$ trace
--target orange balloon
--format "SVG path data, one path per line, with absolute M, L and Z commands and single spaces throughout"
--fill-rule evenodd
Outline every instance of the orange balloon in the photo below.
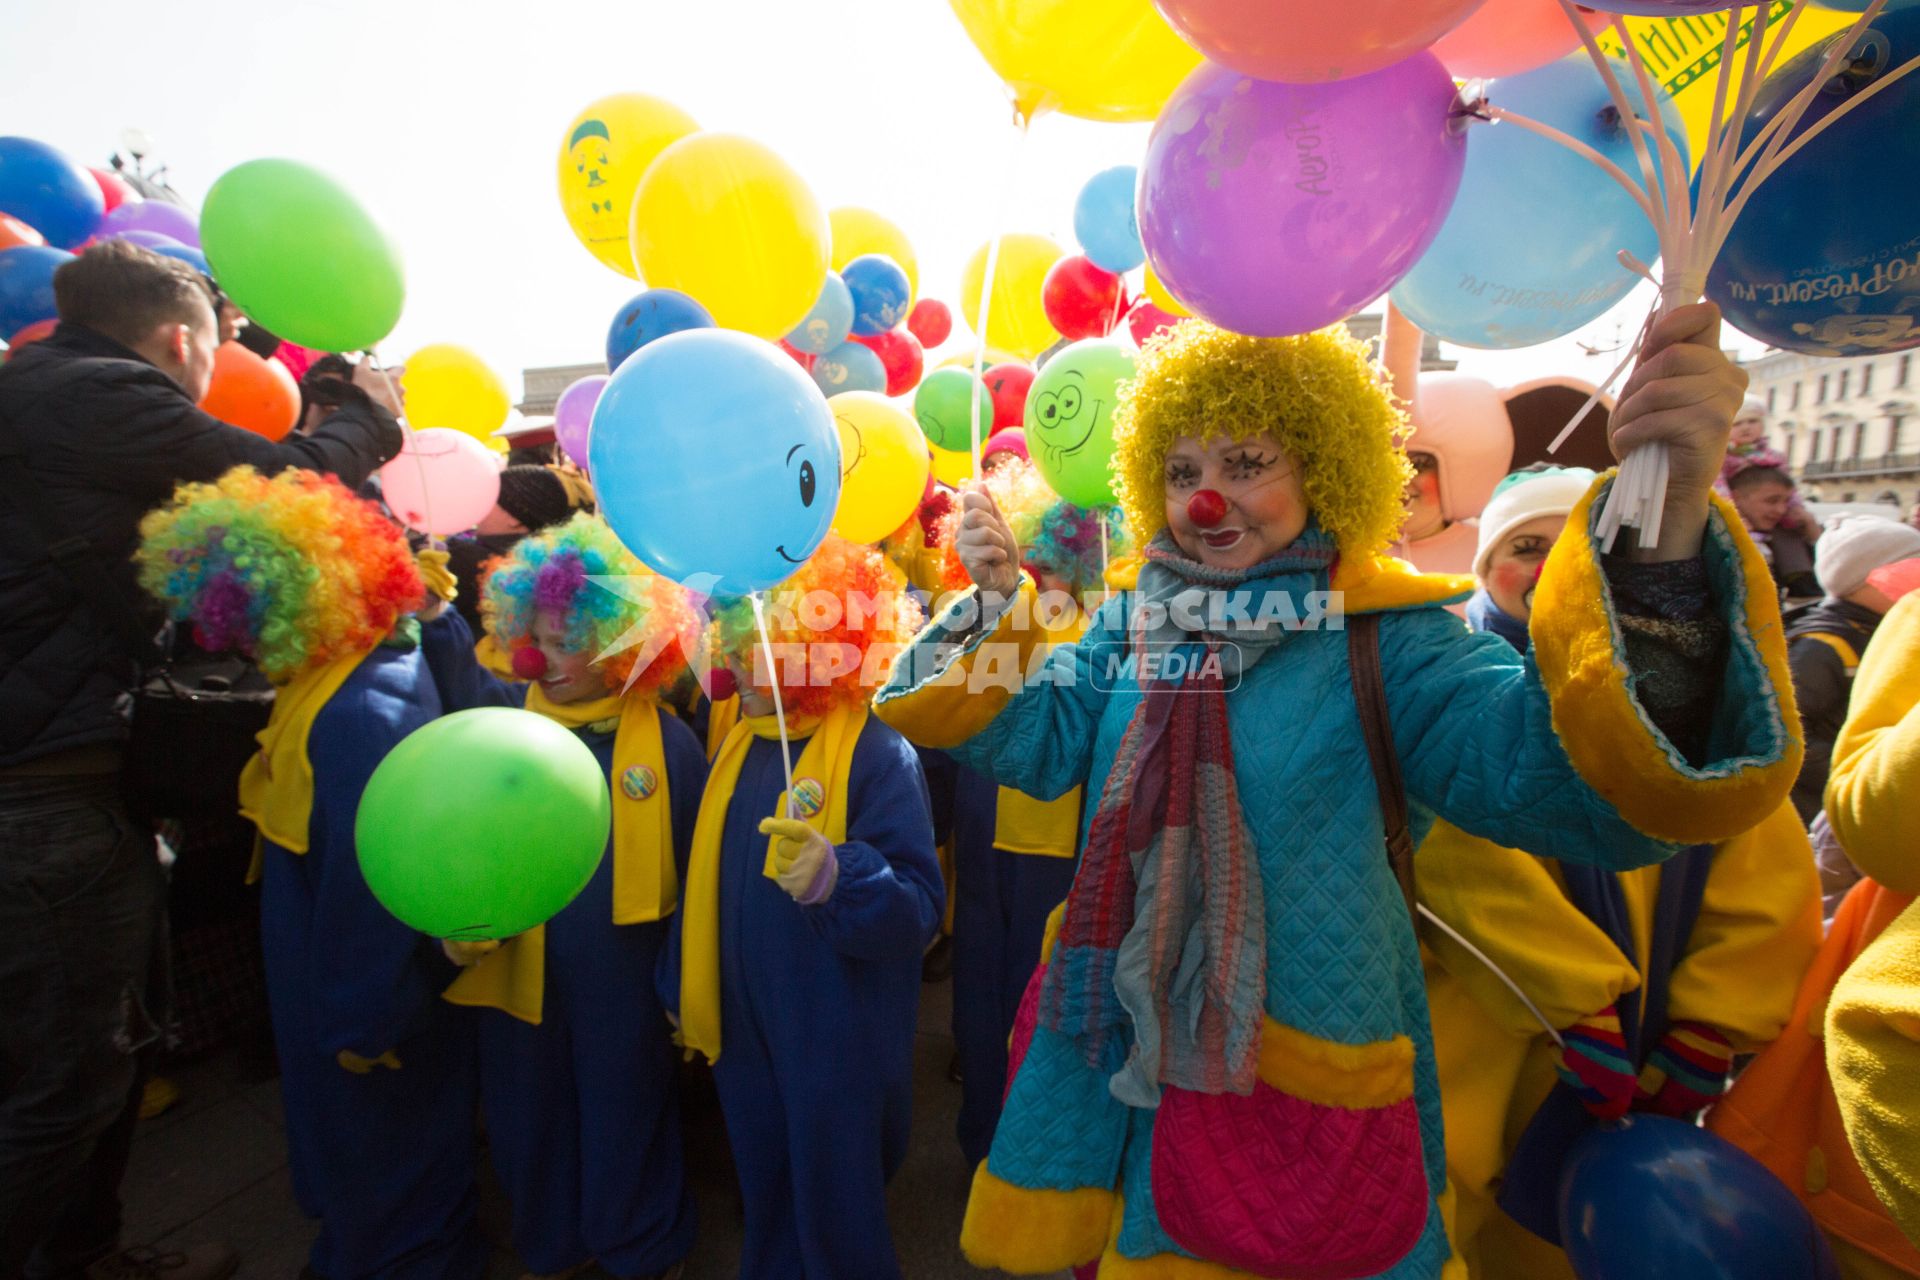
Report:
M 1179 35 L 1209 59 L 1251 78 L 1299 83 L 1314 83 L 1352 78 L 1378 70 L 1428 48 L 1477 9 L 1483 0 L 1349 0 L 1336 4 L 1321 0 L 1155 0 L 1155 5 Z
M 30 344 L 51 336 L 59 322 L 54 319 L 45 319 L 26 326 L 7 339 L 7 347 L 5 357 L 9 359 Z
M 285 437 L 299 420 L 301 407 L 300 394 L 289 370 L 278 361 L 259 357 L 237 342 L 226 342 L 217 349 L 212 383 L 199 408 L 218 419 L 276 441 Z
M 1432 46 L 1432 50 L 1456 79 L 1491 78 L 1513 75 L 1541 67 L 1575 50 L 1582 42 L 1558 0 L 1486 0 L 1478 10 Z M 1609 15 L 1582 10 L 1582 16 L 1589 29 L 1597 32 L 1608 25 Z
M 33 228 L 21 220 L 5 214 L 0 214 L 0 250 L 17 247 L 34 246 L 41 246 L 45 244 L 44 238 Z

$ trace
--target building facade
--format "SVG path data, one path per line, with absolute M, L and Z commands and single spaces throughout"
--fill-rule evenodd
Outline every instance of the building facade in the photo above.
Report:
M 1791 467 L 1814 499 L 1832 502 L 1891 502 L 1905 512 L 1920 500 L 1920 352 L 1899 352 L 1839 359 L 1776 350 L 1748 364 L 1752 392 L 1768 404 L 1770 443 L 1787 454 Z
M 521 413 L 529 417 L 552 414 L 560 394 L 575 381 L 591 375 L 604 375 L 607 371 L 604 361 L 587 364 L 527 368 L 523 370 L 523 400 L 518 407 Z

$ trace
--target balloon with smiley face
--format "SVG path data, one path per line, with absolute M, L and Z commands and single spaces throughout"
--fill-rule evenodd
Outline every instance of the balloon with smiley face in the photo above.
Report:
M 557 170 L 560 199 L 569 225 L 585 247 L 608 266 L 628 277 L 638 278 L 629 241 L 629 216 L 638 182 L 661 151 L 670 144 L 699 130 L 695 120 L 669 102 L 644 94 L 622 92 L 592 102 L 570 123 L 559 153 Z
M 770 587 L 788 577 L 819 545 L 834 518 L 841 484 L 841 444 L 833 413 L 807 373 L 771 344 L 731 330 L 699 329 L 672 334 L 646 346 L 614 373 L 593 414 L 588 454 L 601 511 L 621 541 L 655 571 L 710 594 L 735 596 Z
M 1128 349 L 1113 340 L 1090 340 L 1071 344 L 1048 361 L 1032 385 L 1026 402 L 1025 429 L 1030 453 L 1043 478 L 1063 499 L 1085 508 L 1114 502 L 1109 465 L 1113 451 L 1113 416 L 1121 385 L 1133 377 L 1136 361 Z

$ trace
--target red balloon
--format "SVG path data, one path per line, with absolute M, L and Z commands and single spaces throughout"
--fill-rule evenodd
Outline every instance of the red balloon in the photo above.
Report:
M 1020 426 L 1024 421 L 1024 411 L 1029 392 L 1036 376 L 1035 370 L 1025 364 L 1007 363 L 989 367 L 984 373 L 983 379 L 992 396 L 994 407 L 994 429 Z
M 143 198 L 125 179 L 113 171 L 89 167 L 88 171 L 101 191 L 105 204 L 105 212 L 110 213 L 124 203 L 139 203 Z
M 45 241 L 38 231 L 19 219 L 0 213 L 0 250 L 19 247 L 43 246 Z
M 28 345 L 51 336 L 59 322 L 55 319 L 44 319 L 24 327 L 8 339 L 6 358 L 10 358 Z
M 299 390 L 287 368 L 280 362 L 259 357 L 236 341 L 222 344 L 216 353 L 212 382 L 200 406 L 202 410 L 223 421 L 277 441 L 284 437 L 299 420 L 301 405 Z
M 1431 48 L 1449 71 L 1458 79 L 1491 78 L 1513 75 L 1546 65 L 1578 47 L 1581 42 L 1558 0 L 1485 0 L 1481 8 Z M 1598 31 L 1607 26 L 1609 16 L 1582 9 L 1582 17 L 1591 30 Z
M 777 340 L 776 345 L 784 352 L 794 359 L 802 368 L 810 373 L 813 368 L 816 357 L 791 346 L 784 340 Z
M 1153 0 L 1156 7 L 1179 35 L 1213 62 L 1258 79 L 1297 83 L 1325 82 L 1357 77 L 1400 61 L 1428 47 L 1467 18 L 1482 0 L 1351 0 L 1337 5 L 1321 0 Z
M 1060 258 L 1048 271 L 1042 289 L 1043 306 L 1048 320 L 1069 341 L 1105 337 L 1126 312 L 1127 301 L 1124 283 L 1120 276 L 1100 268 L 1082 254 Z
M 913 306 L 905 326 L 919 341 L 924 349 L 933 349 L 944 343 L 951 334 L 953 325 L 952 312 L 946 304 L 935 299 L 923 298 Z
M 866 346 L 880 358 L 887 377 L 886 396 L 902 396 L 917 387 L 924 372 L 924 349 L 920 340 L 906 328 L 896 328 L 877 335 L 851 335 L 851 340 Z
M 1128 316 L 1129 331 L 1137 344 L 1144 344 L 1149 337 L 1178 322 L 1180 318 L 1161 308 L 1149 300 L 1143 298 L 1135 304 Z

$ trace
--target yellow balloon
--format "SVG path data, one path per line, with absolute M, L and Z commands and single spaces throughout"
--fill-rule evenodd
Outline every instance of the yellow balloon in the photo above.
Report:
M 1655 85 L 1669 93 L 1684 123 L 1692 163 L 1697 170 L 1708 150 L 1718 69 L 1728 24 L 1728 14 L 1722 11 L 1677 18 L 1626 17 L 1625 24 Z M 1800 13 L 1775 66 L 1812 45 L 1851 25 L 1859 15 L 1809 7 Z M 1753 28 L 1749 22 L 1737 38 L 1740 56 L 1736 58 L 1726 97 L 1728 113 L 1738 96 L 1745 64 L 1745 53 Z M 1603 50 L 1624 60 L 1625 50 L 1611 25 L 1597 34 L 1597 41 Z M 1775 14 L 1768 25 L 1763 48 L 1772 46 L 1786 7 L 1774 3 Z M 1640 100 L 1637 85 L 1630 78 L 1622 84 L 1633 101 Z
M 492 446 L 503 444 L 491 434 L 505 423 L 511 406 L 503 381 L 480 357 L 468 349 L 452 344 L 433 344 L 420 349 L 407 359 L 401 377 L 405 414 L 412 428 L 451 428 L 473 436 Z
M 1062 337 L 1047 318 L 1042 300 L 1043 286 L 1047 272 L 1066 252 L 1049 237 L 1031 234 L 1009 234 L 1002 239 L 986 321 L 986 341 L 1028 362 Z M 965 319 L 976 335 L 981 334 L 980 299 L 990 245 L 983 245 L 970 257 L 963 274 L 960 296 Z
M 829 270 L 830 234 L 828 219 L 802 177 L 768 147 L 739 135 L 708 131 L 669 145 L 643 179 L 633 201 L 630 234 L 635 262 L 647 286 L 679 289 L 704 305 L 718 325 L 770 339 L 783 338 L 810 313 Z
M 602 98 L 589 105 L 570 123 L 558 159 L 559 194 L 568 223 L 584 245 L 605 264 L 631 278 L 637 278 L 628 237 L 628 222 L 634 194 L 643 175 L 664 148 L 700 128 L 690 116 L 666 101 L 639 93 L 623 93 Z
M 1192 314 L 1183 304 L 1170 293 L 1163 282 L 1158 277 L 1149 263 L 1144 269 L 1144 292 L 1152 303 L 1175 317 L 1187 317 Z
M 893 259 L 908 276 L 911 299 L 920 296 L 917 259 L 911 243 L 903 230 L 890 220 L 872 210 L 853 206 L 842 206 L 829 211 L 832 241 L 831 267 L 836 271 L 842 270 L 853 258 L 868 254 L 883 254 Z
M 930 446 L 932 472 L 936 480 L 955 489 L 973 477 L 973 464 L 970 452 L 945 450 Z
M 970 38 L 1013 95 L 1017 111 L 1027 121 L 1048 110 L 1095 121 L 1138 122 L 1154 120 L 1177 85 L 1201 62 L 1201 55 L 1178 37 L 1149 0 L 949 0 Z
M 899 529 L 916 511 L 924 493 L 930 466 L 926 438 L 910 414 L 886 396 L 870 392 L 848 392 L 829 398 L 841 440 L 842 476 L 839 503 L 831 529 L 852 542 L 877 543 Z

